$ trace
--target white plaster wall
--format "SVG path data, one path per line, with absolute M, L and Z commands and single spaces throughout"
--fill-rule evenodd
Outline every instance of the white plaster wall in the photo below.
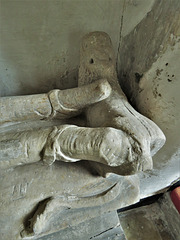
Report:
M 77 82 L 77 69 L 79 62 L 79 50 L 80 40 L 83 35 L 89 32 L 98 30 L 107 32 L 111 36 L 115 51 L 117 51 L 119 35 L 119 28 L 122 9 L 123 1 L 116 1 L 102 0 L 98 1 L 94 0 L 31 0 L 24 1 L 18 0 L 1 0 L 0 21 L 1 32 L 0 39 L 0 96 L 27 94 L 45 92 L 54 88 L 66 88 L 76 86 Z
M 25 1 L 19 0 L 0 0 L 0 28 L 1 32 L 0 37 L 0 96 L 27 94 L 45 92 L 54 88 L 66 88 L 76 86 L 77 82 L 77 70 L 79 62 L 79 46 L 81 37 L 85 34 L 91 31 L 104 31 L 108 33 L 112 40 L 115 52 L 117 52 L 120 37 L 121 21 L 125 9 L 129 11 L 130 21 L 127 19 L 123 32 L 127 33 L 142 19 L 151 8 L 153 0 L 131 0 L 127 1 L 123 0 L 52 0 L 29 0 Z

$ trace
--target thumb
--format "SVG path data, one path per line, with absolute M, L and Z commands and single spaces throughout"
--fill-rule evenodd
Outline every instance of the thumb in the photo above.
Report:
M 111 87 L 107 80 L 106 79 L 102 79 L 94 82 L 90 84 L 75 88 L 71 89 L 63 90 L 52 90 L 49 94 L 49 98 L 55 115 L 57 111 L 60 118 L 67 118 L 76 115 L 83 109 L 87 107 L 92 104 L 96 103 L 105 99 L 110 95 L 111 91 Z

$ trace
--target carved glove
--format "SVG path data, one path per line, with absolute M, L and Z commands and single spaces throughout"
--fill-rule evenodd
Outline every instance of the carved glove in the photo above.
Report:
M 94 165 L 97 171 L 102 172 L 101 170 L 105 168 L 101 163 L 111 166 L 110 170 L 107 167 L 105 172 L 110 172 L 114 171 L 122 175 L 133 174 L 140 170 L 152 169 L 152 156 L 162 147 L 165 142 L 165 136 L 155 123 L 138 113 L 128 102 L 118 83 L 116 71 L 116 63 L 110 38 L 106 33 L 100 32 L 95 32 L 86 35 L 82 41 L 80 55 L 79 82 L 80 86 L 95 82 L 100 79 L 107 79 L 112 88 L 110 96 L 102 101 L 92 105 L 86 108 L 85 112 L 87 119 L 87 126 L 92 128 L 81 128 L 72 126 L 64 130 L 59 138 L 59 143 L 62 153 L 72 158 L 73 157 L 75 162 L 79 159 L 83 159 L 95 161 Z

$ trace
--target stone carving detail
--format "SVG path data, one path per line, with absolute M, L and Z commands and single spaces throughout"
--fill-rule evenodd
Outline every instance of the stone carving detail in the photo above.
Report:
M 119 167 L 119 173 L 123 175 L 133 174 L 140 170 L 152 169 L 152 156 L 161 148 L 165 141 L 165 137 L 160 129 L 150 120 L 143 116 L 132 108 L 121 89 L 118 83 L 115 65 L 115 59 L 110 38 L 106 33 L 99 32 L 95 32 L 87 35 L 83 38 L 80 55 L 79 82 L 79 88 L 64 90 L 53 90 L 47 94 L 42 94 L 26 96 L 6 97 L 0 99 L 1 123 L 5 125 L 9 122 L 43 120 L 49 120 L 54 118 L 63 119 L 67 119 L 78 115 L 83 112 L 86 114 L 87 123 L 85 127 L 81 127 L 74 125 L 61 125 L 54 127 L 45 128 L 38 131 L 24 131 L 2 135 L 0 149 L 1 167 L 10 167 L 21 164 L 36 162 L 42 159 L 47 164 L 51 165 L 55 160 L 59 160 L 67 162 L 75 162 L 84 159 L 111 166 L 112 167 Z M 101 165 L 97 165 L 97 170 L 101 168 Z
M 152 157 L 163 145 L 165 141 L 165 136 L 155 123 L 138 113 L 128 102 L 118 83 L 115 64 L 115 59 L 110 38 L 105 32 L 94 32 L 86 35 L 82 41 L 80 53 L 79 84 L 78 88 L 63 90 L 53 90 L 49 93 L 25 96 L 6 97 L 0 98 L 0 176 L 1 180 L 0 221 L 1 225 L 0 236 L 4 239 L 27 239 L 40 237 L 67 228 L 67 223 L 73 226 L 102 213 L 102 208 L 104 213 L 133 204 L 139 200 L 139 181 L 136 175 L 123 177 L 118 175 L 129 175 L 152 168 Z M 10 222 L 11 229 L 6 225 Z M 89 160 L 88 162 L 79 160 Z

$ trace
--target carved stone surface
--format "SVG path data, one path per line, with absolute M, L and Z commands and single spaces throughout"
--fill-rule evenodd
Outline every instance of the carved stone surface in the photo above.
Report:
M 53 90 L 47 94 L 13 97 L 5 97 L 0 99 L 1 126 L 0 131 L 0 167 L 1 187 L 0 210 L 1 239 L 37 238 L 80 223 L 106 212 L 127 206 L 139 200 L 139 182 L 137 176 L 119 176 L 113 173 L 124 175 L 129 175 L 152 168 L 152 156 L 161 148 L 165 141 L 165 137 L 161 130 L 151 121 L 140 114 L 132 108 L 117 82 L 115 61 L 110 38 L 106 33 L 94 32 L 85 36 L 82 41 L 79 74 L 79 88 L 64 90 Z M 85 115 L 76 118 L 81 113 Z
M 0 234 L 2 239 L 19 239 L 29 237 L 46 235 L 66 228 L 70 226 L 72 227 L 85 221 L 110 211 L 127 206 L 139 200 L 139 182 L 137 177 L 121 177 L 116 175 L 112 175 L 106 179 L 97 175 L 93 175 L 87 162 L 83 161 L 84 162 L 72 163 L 55 162 L 52 166 L 46 166 L 40 162 L 17 167 L 13 170 L 6 172 L 0 171 L 1 180 L 0 215 Z
M 48 236 L 38 238 L 38 240 L 55 240 L 59 239 L 63 240 L 67 240 L 71 239 L 76 240 L 83 240 L 87 239 L 100 240 L 107 240 L 105 239 L 112 240 L 126 240 L 125 236 L 122 229 L 120 225 L 119 219 L 116 211 L 104 214 L 100 216 L 96 217 L 77 225 L 77 226 L 65 229 L 55 233 L 47 235 Z
M 152 168 L 152 157 L 163 145 L 165 141 L 165 137 L 161 130 L 151 121 L 134 110 L 130 105 L 118 84 L 115 65 L 115 59 L 110 38 L 106 33 L 98 32 L 88 34 L 84 37 L 81 45 L 79 77 L 79 85 L 84 85 L 79 88 L 61 91 L 59 90 L 53 90 L 47 94 L 43 94 L 27 96 L 1 98 L 0 102 L 1 122 L 5 124 L 8 122 L 19 121 L 41 120 L 55 118 L 65 119 L 77 115 L 84 110 L 87 120 L 87 127 L 79 127 L 72 125 L 61 125 L 53 128 L 41 129 L 38 131 L 27 131 L 5 134 L 1 138 L 1 149 L 2 166 L 9 167 L 26 163 L 36 162 L 42 159 L 50 165 L 56 160 L 61 160 L 67 162 L 74 162 L 83 159 L 89 160 L 114 167 L 118 167 L 116 173 L 123 175 L 127 175 Z M 103 167 L 97 165 L 98 172 Z M 12 148 L 16 148 L 15 153 Z M 111 172 L 111 170 L 106 171 Z
M 88 125 L 92 127 L 97 127 L 101 126 L 106 127 L 111 127 L 118 129 L 117 132 L 119 139 L 115 141 L 113 151 L 116 155 L 116 149 L 120 150 L 121 143 L 126 142 L 123 154 L 122 152 L 116 157 L 112 157 L 112 166 L 118 166 L 120 159 L 128 159 L 128 161 L 122 161 L 123 164 L 121 168 L 114 168 L 113 171 L 117 173 L 121 174 L 133 173 L 139 170 L 146 170 L 152 168 L 152 156 L 162 147 L 165 142 L 165 137 L 161 130 L 150 120 L 140 114 L 132 108 L 123 92 L 122 91 L 118 83 L 116 69 L 116 63 L 111 41 L 109 37 L 106 33 L 99 32 L 95 32 L 86 35 L 83 39 L 81 46 L 80 57 L 79 80 L 79 86 L 93 82 L 99 79 L 107 79 L 112 88 L 111 94 L 108 98 L 101 102 L 89 107 L 86 111 L 86 114 Z M 109 167 L 102 167 L 102 165 L 96 164 L 96 168 L 102 175 L 112 171 Z M 107 153 L 108 156 L 108 149 L 106 149 Z M 128 151 L 128 157 L 126 156 Z

